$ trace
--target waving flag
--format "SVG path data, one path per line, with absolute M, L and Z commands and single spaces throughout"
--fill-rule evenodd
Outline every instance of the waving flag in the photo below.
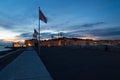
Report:
M 39 20 L 41 20 L 46 23 L 47 23 L 47 19 L 44 15 L 40 9 L 39 10 Z
M 34 34 L 38 35 L 39 33 L 39 31 L 38 33 L 36 29 L 34 29 Z
M 37 39 L 37 35 L 39 35 L 39 34 L 36 29 L 34 29 L 33 38 Z

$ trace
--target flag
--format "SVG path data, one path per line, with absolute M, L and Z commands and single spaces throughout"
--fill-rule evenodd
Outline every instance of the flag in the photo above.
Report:
M 33 34 L 33 38 L 37 38 L 37 35 L 35 34 Z
M 33 37 L 35 39 L 37 39 L 37 36 L 34 32 Z
M 39 34 L 36 29 L 34 29 L 33 38 L 36 39 L 37 39 L 37 35 L 39 35 Z
M 37 35 L 39 34 L 39 31 L 38 33 L 36 29 L 34 29 L 34 34 Z
M 41 20 L 46 23 L 47 23 L 47 19 L 44 15 L 40 9 L 39 10 L 39 20 Z

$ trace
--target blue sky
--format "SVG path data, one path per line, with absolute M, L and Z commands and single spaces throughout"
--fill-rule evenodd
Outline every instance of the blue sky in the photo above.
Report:
M 1 41 L 6 40 L 16 40 L 31 39 L 32 37 L 33 32 L 34 28 L 38 29 L 38 7 L 40 6 L 42 11 L 47 18 L 48 19 L 48 23 L 46 24 L 43 22 L 41 22 L 41 37 L 42 39 L 46 39 L 50 38 L 51 33 L 52 34 L 56 37 L 59 32 L 63 33 L 64 36 L 69 37 L 85 38 L 102 39 L 112 39 L 112 40 L 116 39 L 120 39 L 120 0 L 0 0 L 0 39 Z

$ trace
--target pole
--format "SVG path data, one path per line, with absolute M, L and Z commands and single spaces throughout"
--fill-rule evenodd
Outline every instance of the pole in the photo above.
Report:
M 39 31 L 38 42 L 38 52 L 40 56 L 40 6 L 39 8 L 39 12 L 38 17 L 39 15 L 38 20 L 38 27 Z

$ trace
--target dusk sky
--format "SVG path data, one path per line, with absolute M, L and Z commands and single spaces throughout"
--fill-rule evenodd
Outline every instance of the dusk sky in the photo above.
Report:
M 46 39 L 50 38 L 51 33 L 52 34 L 56 37 L 60 32 L 66 37 L 86 38 L 99 39 L 110 39 L 114 40 L 116 39 L 120 39 L 120 0 L 0 0 L 0 40 L 3 41 L 8 41 L 30 39 L 32 39 L 32 37 L 34 29 L 38 29 L 38 7 L 40 6 L 41 9 L 44 14 L 47 18 L 48 19 L 48 23 L 46 25 L 45 23 L 41 21 L 41 37 L 42 39 Z

